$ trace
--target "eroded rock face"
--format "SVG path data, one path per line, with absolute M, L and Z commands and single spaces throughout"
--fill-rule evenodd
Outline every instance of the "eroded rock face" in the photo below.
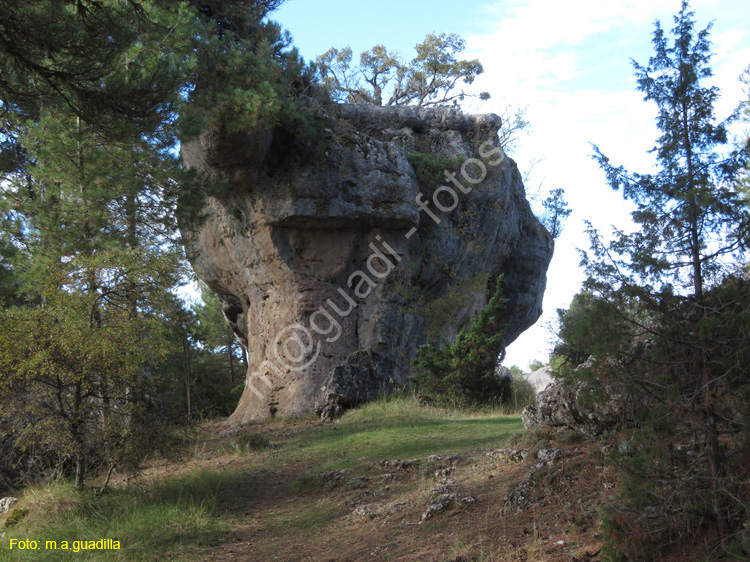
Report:
M 495 136 L 501 121 L 496 115 L 468 116 L 447 108 L 417 109 L 342 105 L 323 115 L 326 139 L 318 145 L 275 131 L 238 135 L 207 134 L 182 146 L 185 165 L 226 182 L 227 187 L 220 196 L 207 198 L 204 223 L 183 228 L 190 258 L 199 274 L 222 301 L 226 319 L 248 352 L 249 369 L 245 392 L 230 422 L 239 423 L 272 415 L 300 415 L 322 410 L 333 403 L 348 406 L 407 383 L 411 359 L 437 322 L 444 337 L 452 338 L 487 301 L 498 275 L 505 275 L 505 343 L 509 343 L 538 319 L 553 247 L 551 237 L 531 213 L 516 164 L 502 153 Z M 425 161 L 439 172 L 435 181 L 418 180 L 410 153 L 429 154 Z M 446 297 L 452 289 L 462 297 Z M 444 177 L 443 166 L 453 179 Z

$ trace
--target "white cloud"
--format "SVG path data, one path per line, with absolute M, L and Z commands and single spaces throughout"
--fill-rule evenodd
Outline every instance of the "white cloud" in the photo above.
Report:
M 659 19 L 666 30 L 673 28 L 672 15 L 680 8 L 677 0 L 632 1 L 605 3 L 582 0 L 567 1 L 531 0 L 527 2 L 498 2 L 487 5 L 483 12 L 486 34 L 467 37 L 469 56 L 481 59 L 486 72 L 476 82 L 477 89 L 491 92 L 494 98 L 484 105 L 472 104 L 471 111 L 501 113 L 505 103 L 513 107 L 525 107 L 533 130 L 517 147 L 515 155 L 522 172 L 541 154 L 544 159 L 533 169 L 531 186 L 543 181 L 546 190 L 563 187 L 574 212 L 560 241 L 548 275 L 544 317 L 509 348 L 506 363 L 525 366 L 534 358 L 544 358 L 550 350 L 550 335 L 545 328 L 555 317 L 555 308 L 566 307 L 583 279 L 576 248 L 589 248 L 582 220 L 591 220 L 598 229 L 608 230 L 610 224 L 628 228 L 630 207 L 606 185 L 604 175 L 591 158 L 593 141 L 614 162 L 634 171 L 648 172 L 655 161 L 649 153 L 657 135 L 654 104 L 644 102 L 642 93 L 636 91 L 630 59 L 631 55 L 644 64 L 650 55 L 654 19 Z M 749 11 L 736 1 L 697 0 L 692 4 L 700 23 L 702 14 L 714 17 L 719 9 L 734 15 L 721 30 L 717 21 L 713 37 L 715 82 L 724 93 L 716 109 L 720 116 L 728 114 L 744 95 L 737 77 L 750 62 L 750 43 L 742 19 Z
M 557 46 L 561 43 L 572 45 L 578 45 L 591 35 L 603 33 L 618 25 L 628 22 L 636 24 L 648 23 L 656 17 L 670 12 L 675 6 L 675 2 L 671 0 L 604 2 L 588 0 L 570 0 L 563 2 L 556 0 L 532 0 L 527 2 L 500 2 L 486 6 L 484 12 L 487 17 L 493 17 L 499 20 L 493 35 L 500 35 L 508 42 L 542 50 Z

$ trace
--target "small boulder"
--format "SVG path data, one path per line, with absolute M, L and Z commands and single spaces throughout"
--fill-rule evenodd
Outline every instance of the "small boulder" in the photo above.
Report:
M 449 478 L 441 478 L 437 483 L 437 484 L 430 492 L 430 497 L 435 498 L 442 495 L 454 492 L 457 490 L 457 483 L 455 479 Z
M 505 460 L 513 462 L 519 462 L 526 459 L 529 455 L 528 451 L 513 449 L 498 449 L 484 453 L 484 456 L 490 457 L 494 460 Z
M 356 507 L 351 516 L 356 519 L 374 519 L 377 515 L 377 511 L 373 509 L 372 505 L 368 504 Z
M 333 470 L 331 471 L 321 472 L 318 476 L 323 483 L 331 487 L 335 487 L 343 483 L 349 472 L 345 470 Z
M 4 514 L 9 512 L 13 505 L 17 503 L 17 498 L 13 497 L 6 497 L 1 499 L 0 500 L 0 513 Z
M 477 503 L 477 499 L 469 494 L 458 492 L 440 494 L 434 498 L 428 508 L 421 516 L 422 521 L 428 520 L 436 515 L 453 509 L 461 505 Z
M 539 462 L 536 467 L 537 469 L 541 469 L 546 467 L 552 463 L 563 455 L 563 451 L 559 449 L 553 449 L 542 449 L 539 451 L 537 456 L 539 460 Z

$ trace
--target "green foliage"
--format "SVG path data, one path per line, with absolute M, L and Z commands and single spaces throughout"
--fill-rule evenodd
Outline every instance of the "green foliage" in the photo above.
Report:
M 110 137 L 150 135 L 172 117 L 189 62 L 180 46 L 195 29 L 190 26 L 191 10 L 186 2 L 150 1 L 146 2 L 10 0 L 3 3 L 3 17 L 0 28 L 0 96 L 4 117 L 0 132 L 9 134 L 6 155 L 16 150 L 13 117 L 35 118 L 41 108 L 58 107 L 85 119 L 89 126 Z M 16 151 L 16 156 L 5 163 L 20 164 L 23 159 L 22 151 Z
M 708 29 L 696 33 L 687 1 L 683 3 L 669 42 L 658 22 L 653 36 L 654 54 L 646 68 L 634 62 L 639 88 L 658 108 L 657 124 L 661 132 L 654 149 L 661 170 L 654 174 L 635 174 L 613 165 L 597 148 L 595 157 L 606 174 L 608 183 L 637 205 L 632 217 L 638 228 L 634 233 L 617 232 L 609 245 L 590 227 L 592 253 L 582 259 L 589 275 L 585 291 L 576 296 L 569 311 L 559 312 L 561 342 L 554 352 L 574 366 L 591 354 L 597 359 L 591 366 L 566 374 L 605 391 L 627 394 L 640 402 L 638 425 L 629 438 L 632 452 L 618 457 L 627 475 L 620 501 L 612 506 L 609 531 L 613 550 L 630 559 L 657 555 L 663 547 L 691 536 L 709 520 L 719 538 L 718 548 L 742 528 L 750 512 L 747 472 L 739 460 L 748 441 L 748 398 L 750 391 L 750 306 L 750 292 L 743 277 L 730 272 L 740 267 L 750 216 L 737 189 L 739 176 L 747 163 L 748 147 L 728 148 L 727 121 L 716 123 L 713 107 L 720 92 L 702 83 L 711 76 Z
M 24 508 L 15 508 L 11 510 L 10 514 L 7 518 L 4 523 L 4 528 L 7 529 L 11 528 L 15 526 L 25 518 L 29 513 L 28 509 Z
M 546 366 L 547 365 L 543 362 L 537 359 L 534 359 L 528 366 L 529 372 L 533 372 L 542 368 Z
M 160 370 L 170 349 L 166 318 L 172 314 L 176 303 L 170 290 L 178 284 L 185 272 L 181 251 L 174 245 L 176 226 L 174 215 L 177 195 L 173 175 L 177 162 L 155 138 L 133 142 L 106 140 L 100 131 L 90 128 L 63 108 L 51 108 L 40 113 L 36 121 L 27 123 L 19 138 L 35 166 L 6 184 L 0 205 L 20 226 L 14 235 L 17 251 L 14 274 L 20 285 L 23 298 L 0 312 L 0 361 L 3 365 L 0 392 L 4 422 L 12 417 L 15 445 L 29 458 L 75 474 L 78 485 L 83 485 L 87 471 L 97 464 L 133 472 L 149 452 L 167 444 L 168 440 L 156 438 L 153 428 L 163 428 L 169 421 L 168 407 L 157 400 L 163 381 Z
M 528 382 L 523 374 L 517 375 L 513 373 L 513 368 L 511 368 L 511 374 L 513 378 L 505 403 L 508 407 L 508 413 L 520 414 L 524 409 L 527 406 L 536 404 L 536 389 Z
M 400 60 L 397 54 L 387 50 L 385 46 L 378 45 L 360 55 L 360 64 L 352 69 L 352 51 L 350 47 L 340 49 L 332 48 L 316 60 L 323 76 L 322 82 L 336 101 L 390 106 L 413 105 L 420 107 L 451 104 L 456 105 L 469 95 L 462 92 L 453 92 L 460 83 L 471 84 L 484 70 L 478 59 L 468 61 L 457 58 L 465 47 L 465 42 L 457 34 L 439 34 L 428 34 L 424 41 L 415 46 L 417 54 L 408 64 Z M 490 95 L 485 91 L 478 96 L 484 100 L 489 99 Z
M 21 267 L 18 249 L 14 242 L 16 237 L 13 233 L 17 230 L 18 226 L 13 219 L 6 214 L 5 225 L 0 226 L 0 303 L 17 304 L 22 298 L 20 294 L 20 279 L 14 266 Z
M 168 144 L 175 145 L 178 130 L 184 139 L 209 129 L 230 132 L 281 125 L 293 133 L 316 135 L 318 127 L 300 99 L 315 94 L 317 79 L 315 67 L 305 63 L 290 45 L 290 36 L 265 17 L 282 2 L 278 0 L 231 0 L 218 4 L 193 0 L 107 1 L 103 2 L 35 0 L 31 2 L 5 1 L 0 34 L 0 174 L 22 172 L 30 163 L 27 145 L 20 139 L 27 121 L 37 121 L 43 111 L 62 111 L 73 115 L 109 142 L 169 136 Z
M 420 347 L 414 361 L 415 375 L 411 378 L 420 391 L 442 400 L 448 400 L 460 403 L 477 403 L 508 399 L 510 380 L 497 378 L 494 371 L 500 363 L 504 354 L 501 325 L 497 316 L 507 302 L 502 297 L 502 277 L 498 277 L 495 291 L 485 308 L 481 310 L 468 330 L 461 330 L 453 344 L 439 347 L 428 345 Z
M 745 86 L 746 99 L 744 99 L 741 105 L 742 109 L 742 121 L 745 123 L 750 123 L 750 64 L 743 72 L 740 79 Z M 750 164 L 748 164 L 741 175 L 740 180 L 740 184 L 738 188 L 742 196 L 743 201 L 746 206 L 750 206 Z M 746 243 L 750 242 L 750 233 L 747 238 Z
M 270 446 L 270 442 L 266 436 L 260 433 L 253 432 L 249 434 L 243 433 L 233 436 L 230 440 L 230 444 L 239 455 L 245 455 L 250 452 L 263 450 L 268 448 Z
M 130 317 L 124 309 L 101 312 L 96 323 L 90 322 L 95 298 L 63 291 L 46 292 L 46 301 L 43 306 L 6 309 L 0 317 L 0 396 L 5 420 L 12 420 L 12 433 L 17 447 L 26 456 L 41 464 L 51 464 L 62 468 L 73 465 L 79 484 L 83 484 L 86 470 L 96 462 L 133 471 L 148 453 L 167 443 L 162 434 L 168 422 L 168 413 L 157 401 L 161 384 L 158 369 L 165 356 L 164 333 L 165 327 L 159 319 L 152 317 Z
M 189 327 L 189 337 L 192 348 L 190 352 L 191 409 L 201 417 L 210 418 L 229 415 L 235 408 L 240 396 L 233 391 L 239 386 L 244 388 L 244 384 L 237 385 L 237 381 L 243 381 L 246 364 L 242 361 L 244 351 L 225 319 L 218 296 L 210 292 L 205 285 L 200 284 L 202 301 L 194 305 L 192 318 Z
M 444 295 L 430 300 L 422 293 L 414 305 L 424 320 L 427 342 L 432 345 L 436 345 L 444 338 L 451 334 L 450 330 L 454 329 L 454 318 L 456 311 L 462 307 L 476 295 L 481 293 L 487 282 L 487 275 L 480 275 L 465 281 L 458 280 L 447 288 Z
M 605 300 L 598 298 L 590 291 L 584 290 L 575 295 L 568 309 L 558 309 L 558 336 L 559 340 L 554 349 L 553 356 L 562 359 L 565 365 L 575 368 L 582 364 L 592 355 L 599 356 L 607 352 L 606 350 L 598 349 L 597 345 L 601 344 L 601 336 L 598 330 L 603 326 L 614 326 L 616 322 L 615 312 Z M 625 326 L 618 325 L 618 329 L 625 329 Z
M 307 65 L 291 45 L 291 36 L 276 24 L 264 19 L 267 11 L 248 8 L 245 2 L 234 2 L 215 10 L 202 11 L 206 17 L 201 18 L 199 30 L 193 37 L 192 45 L 194 65 L 188 78 L 189 97 L 181 110 L 182 131 L 183 137 L 194 136 L 206 130 L 220 130 L 226 133 L 264 129 L 280 126 L 292 132 L 313 135 L 317 133 L 314 116 L 307 110 L 300 98 L 315 94 L 316 70 L 314 66 Z
M 317 125 L 300 100 L 316 93 L 315 67 L 306 65 L 291 45 L 289 35 L 265 18 L 282 0 L 207 2 L 191 0 L 102 1 L 4 2 L 0 34 L 0 207 L 0 295 L 6 307 L 0 313 L 0 399 L 2 423 L 13 417 L 15 445 L 36 461 L 74 475 L 81 486 L 89 469 L 102 466 L 134 471 L 145 456 L 167 442 L 156 437 L 172 420 L 172 408 L 194 389 L 193 403 L 206 413 L 227 412 L 239 347 L 221 317 L 218 301 L 211 301 L 190 315 L 172 293 L 187 274 L 175 218 L 198 220 L 205 195 L 216 186 L 181 171 L 174 149 L 177 140 L 209 130 L 227 134 L 280 126 L 288 135 L 316 135 Z
M 542 223 L 550 233 L 553 239 L 557 239 L 561 235 L 564 222 L 572 212 L 564 198 L 564 189 L 558 188 L 551 191 L 549 196 L 543 203 L 544 213 L 541 218 Z
M 727 152 L 727 126 L 737 118 L 736 113 L 723 122 L 716 123 L 713 105 L 719 96 L 718 88 L 701 85 L 713 73 L 708 65 L 710 57 L 709 28 L 696 34 L 687 3 L 683 3 L 683 8 L 676 20 L 674 45 L 669 45 L 662 29 L 657 24 L 653 42 L 656 54 L 645 68 L 635 63 L 639 89 L 658 106 L 657 123 L 662 132 L 654 148 L 661 170 L 656 174 L 629 173 L 622 167 L 615 166 L 596 148 L 595 158 L 606 174 L 608 183 L 638 206 L 632 217 L 641 229 L 631 234 L 620 233 L 610 248 L 604 248 L 594 228 L 589 229 L 595 256 L 602 259 L 605 251 L 610 250 L 611 260 L 583 260 L 593 274 L 618 280 L 613 289 L 628 281 L 628 272 L 650 293 L 673 284 L 680 290 L 691 290 L 697 299 L 701 298 L 703 284 L 719 277 L 726 259 L 736 256 L 749 221 L 748 211 L 740 203 L 740 195 L 737 191 L 737 179 L 748 158 L 748 145 Z
M 445 175 L 446 171 L 455 170 L 459 169 L 466 159 L 462 156 L 451 158 L 442 154 L 434 154 L 419 152 L 409 152 L 407 157 L 414 170 L 418 180 L 422 186 L 430 188 L 437 185 L 445 180 Z

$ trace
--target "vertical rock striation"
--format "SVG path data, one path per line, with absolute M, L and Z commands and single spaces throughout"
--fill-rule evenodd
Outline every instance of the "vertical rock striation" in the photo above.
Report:
M 517 165 L 498 148 L 496 135 L 501 120 L 495 115 L 467 116 L 453 109 L 341 105 L 325 116 L 325 141 L 317 147 L 275 130 L 238 135 L 205 134 L 181 148 L 186 166 L 225 182 L 222 194 L 207 199 L 202 223 L 182 228 L 191 261 L 200 276 L 220 298 L 226 319 L 247 350 L 249 366 L 245 391 L 230 422 L 239 423 L 272 415 L 300 415 L 345 407 L 407 382 L 410 361 L 436 325 L 441 336 L 451 338 L 485 303 L 498 275 L 505 275 L 505 343 L 509 343 L 539 318 L 547 271 L 553 248 L 551 237 L 530 211 Z

